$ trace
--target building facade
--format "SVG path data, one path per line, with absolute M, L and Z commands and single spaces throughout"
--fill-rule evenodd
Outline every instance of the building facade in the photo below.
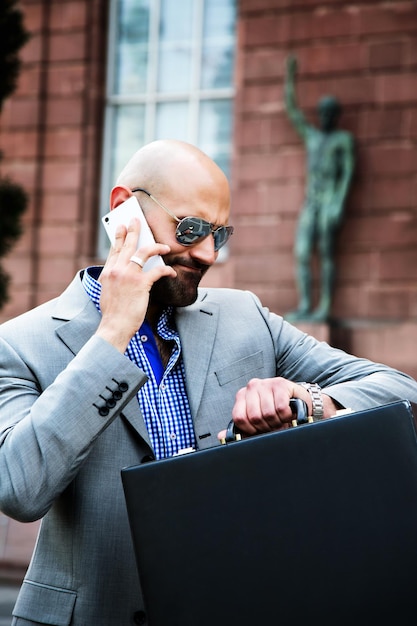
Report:
M 321 96 L 331 92 L 343 105 L 340 127 L 351 132 L 355 139 L 356 168 L 336 249 L 336 278 L 331 322 L 325 329 L 331 343 L 355 354 L 388 363 L 417 377 L 414 349 L 417 338 L 417 9 L 415 0 L 356 0 L 238 0 L 229 6 L 234 10 L 233 71 L 230 83 L 212 80 L 196 97 L 201 98 L 195 129 L 208 101 L 223 99 L 222 119 L 229 123 L 231 142 L 221 148 L 232 190 L 232 217 L 235 230 L 227 254 L 204 278 L 206 285 L 234 287 L 253 290 L 271 310 L 284 315 L 297 304 L 293 246 L 297 220 L 304 197 L 305 151 L 284 110 L 283 91 L 286 57 L 294 53 L 298 59 L 297 98 L 310 123 L 316 123 L 316 104 Z M 16 92 L 5 103 L 0 118 L 1 173 L 23 185 L 29 195 L 29 206 L 24 218 L 24 234 L 2 264 L 11 277 L 10 300 L 0 313 L 0 320 L 6 320 L 60 293 L 80 267 L 104 261 L 104 250 L 100 237 L 100 214 L 105 210 L 106 183 L 110 185 L 113 139 L 108 126 L 109 106 L 146 105 L 157 116 L 150 100 L 129 101 L 129 95 L 109 89 L 117 63 L 122 63 L 121 44 L 112 30 L 120 18 L 121 6 L 148 9 L 150 29 L 155 22 L 155 8 L 163 12 L 170 2 L 98 0 L 21 0 L 20 5 L 31 38 L 20 54 L 23 64 Z M 161 105 L 161 125 L 182 114 L 180 101 L 170 93 L 162 93 L 155 107 Z M 138 127 L 149 140 L 149 117 L 138 117 Z M 3 520 L 3 558 L 8 548 L 8 520 Z M 205 150 L 205 136 L 202 132 L 190 136 Z M 196 0 L 204 27 L 204 2 Z M 230 45 L 230 31 L 218 45 Z M 164 118 L 161 104 L 172 107 Z M 175 66 L 168 70 L 179 81 Z M 210 114 L 201 130 L 210 127 Z M 213 11 L 228 4 L 216 2 Z M 324 328 L 312 327 L 312 332 L 322 333 Z

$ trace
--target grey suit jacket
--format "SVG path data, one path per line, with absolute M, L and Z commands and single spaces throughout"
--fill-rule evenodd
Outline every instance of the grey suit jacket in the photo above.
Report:
M 153 452 L 135 394 L 147 380 L 139 368 L 110 345 L 94 335 L 100 319 L 98 311 L 86 295 L 78 275 L 60 297 L 0 326 L 0 508 L 5 514 L 24 522 L 42 518 L 38 542 L 14 610 L 14 624 L 21 626 L 30 624 L 123 626 L 146 621 L 135 565 L 120 476 L 121 467 L 137 464 Z M 218 445 L 217 433 L 228 424 L 237 391 L 253 377 L 281 376 L 294 380 L 316 381 L 342 405 L 358 409 L 404 398 L 417 402 L 417 383 L 400 372 L 353 357 L 312 339 L 266 310 L 252 293 L 223 289 L 203 289 L 196 304 L 176 311 L 176 322 L 181 339 L 189 400 L 199 448 Z

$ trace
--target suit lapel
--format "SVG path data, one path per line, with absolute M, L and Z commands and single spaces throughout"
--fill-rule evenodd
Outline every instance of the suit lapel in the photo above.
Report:
M 59 319 L 63 322 L 56 330 L 56 334 L 71 351 L 75 356 L 95 332 L 100 322 L 101 316 L 94 304 L 87 295 L 81 283 L 81 277 L 78 273 L 72 282 L 57 300 L 56 306 L 53 315 L 53 319 Z M 150 446 L 149 436 L 136 397 L 134 397 L 124 408 L 121 415 Z
M 198 413 L 200 405 L 214 344 L 214 340 L 218 323 L 218 304 L 205 301 L 206 292 L 203 292 L 203 296 L 195 303 L 189 307 L 177 309 L 176 314 L 177 327 L 180 336 L 182 349 L 187 391 L 191 412 L 195 420 Z

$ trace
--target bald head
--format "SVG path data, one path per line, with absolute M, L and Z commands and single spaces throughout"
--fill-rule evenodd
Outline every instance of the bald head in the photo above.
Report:
M 226 177 L 222 170 L 206 154 L 196 147 L 188 143 L 176 140 L 158 140 L 144 146 L 133 155 L 120 174 L 116 183 L 131 188 L 140 186 L 150 190 L 155 195 L 168 191 L 172 194 L 179 185 L 184 193 L 186 187 L 197 182 L 216 186 L 220 193 L 229 193 L 229 185 Z

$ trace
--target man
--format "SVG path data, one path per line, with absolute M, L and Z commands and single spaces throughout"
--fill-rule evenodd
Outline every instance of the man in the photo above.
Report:
M 334 248 L 335 238 L 342 219 L 345 204 L 352 178 L 354 163 L 353 137 L 348 131 L 336 129 L 341 110 L 338 100 L 332 96 L 325 96 L 318 102 L 318 111 L 320 127 L 316 128 L 307 122 L 302 112 L 297 106 L 295 93 L 296 57 L 290 56 L 287 61 L 287 74 L 284 92 L 287 113 L 295 128 L 305 143 L 307 156 L 306 188 L 304 205 L 301 212 L 296 233 L 295 250 L 299 296 L 298 309 L 287 316 L 289 320 L 304 319 L 323 322 L 329 318 L 335 271 L 334 262 Z M 320 266 L 320 295 L 317 307 L 313 311 L 312 292 L 312 254 L 317 248 Z
M 253 294 L 227 289 L 198 289 L 199 282 L 229 237 L 229 187 L 223 172 L 197 148 L 177 141 L 158 141 L 144 147 L 132 157 L 111 193 L 112 209 L 134 194 L 141 204 L 157 243 L 136 250 L 140 223 L 133 221 L 127 229 L 120 227 L 104 268 L 91 268 L 79 274 L 60 297 L 0 326 L 0 505 L 4 513 L 23 522 L 43 518 L 37 545 L 14 610 L 14 626 L 42 624 L 120 626 L 147 623 L 140 593 L 120 477 L 120 468 L 171 455 L 186 447 L 205 448 L 218 445 L 218 436 L 232 415 L 237 425 L 247 435 L 287 426 L 292 417 L 288 399 L 298 396 L 307 402 L 310 414 L 329 416 L 339 407 L 365 408 L 404 398 L 417 401 L 417 384 L 404 373 L 342 353 L 305 335 L 264 308 Z M 148 258 L 160 253 L 167 264 L 145 272 L 140 268 Z M 299 382 L 318 384 L 310 390 Z

